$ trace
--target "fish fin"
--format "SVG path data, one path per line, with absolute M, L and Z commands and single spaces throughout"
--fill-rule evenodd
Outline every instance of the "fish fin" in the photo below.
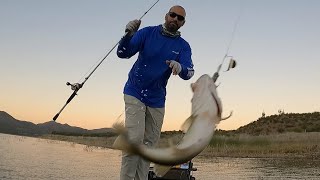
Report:
M 185 134 L 193 123 L 195 118 L 195 117 L 196 116 L 192 115 L 190 117 L 186 119 L 184 123 L 182 125 L 180 129 L 181 129 Z
M 173 166 L 167 166 L 156 164 L 155 163 L 153 170 L 155 174 L 159 177 L 163 177 L 171 168 Z

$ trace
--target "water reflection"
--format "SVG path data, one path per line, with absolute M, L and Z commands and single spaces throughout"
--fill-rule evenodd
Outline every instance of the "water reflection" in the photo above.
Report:
M 300 159 L 290 158 L 283 159 L 261 158 L 223 158 L 203 159 L 199 159 L 195 158 L 194 161 L 194 166 L 198 168 L 198 171 L 194 172 L 194 176 L 200 179 L 266 179 L 320 179 L 320 160 L 298 158 Z
M 73 143 L 10 135 L 0 134 L 0 179 L 8 180 L 9 179 L 64 179 L 83 179 L 98 180 L 103 179 L 114 180 L 118 180 L 120 168 L 121 153 L 117 151 L 86 146 Z M 198 171 L 192 173 L 197 180 L 228 179 L 309 179 L 320 179 L 320 160 L 301 159 L 267 159 L 245 158 L 219 158 L 203 159 L 195 158 L 193 162 Z
M 118 179 L 119 169 L 120 152 L 106 149 L 95 148 L 72 143 L 50 140 L 0 134 L 0 179 L 79 179 Z

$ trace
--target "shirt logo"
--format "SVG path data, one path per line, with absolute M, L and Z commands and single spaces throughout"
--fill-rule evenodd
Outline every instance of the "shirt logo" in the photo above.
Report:
M 173 53 L 178 55 L 179 53 L 180 52 L 172 51 Z

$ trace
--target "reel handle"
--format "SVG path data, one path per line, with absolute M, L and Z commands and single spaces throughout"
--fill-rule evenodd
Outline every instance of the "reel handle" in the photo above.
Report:
M 78 91 L 81 87 L 82 89 L 83 84 L 77 83 L 72 84 L 69 82 L 66 83 L 67 86 L 71 86 L 71 89 L 75 91 Z

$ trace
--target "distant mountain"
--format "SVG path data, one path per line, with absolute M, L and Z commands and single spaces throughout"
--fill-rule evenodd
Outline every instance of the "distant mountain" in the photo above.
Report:
M 239 134 L 262 135 L 275 134 L 287 132 L 320 132 L 320 112 L 315 112 L 311 113 L 283 113 L 259 118 L 259 119 L 253 122 L 239 128 L 232 133 Z
M 57 134 L 80 135 L 100 135 L 114 133 L 113 129 L 110 128 L 106 128 L 91 130 L 84 129 L 79 127 L 71 126 L 67 124 L 61 124 L 53 121 L 45 122 L 46 123 L 35 124 L 30 122 L 18 120 L 13 117 L 6 112 L 2 111 L 0 111 L 0 133 L 1 133 L 30 136 L 36 136 L 46 134 L 53 134 L 51 133 Z
M 315 112 L 311 113 L 283 113 L 259 118 L 259 119 L 239 128 L 236 130 L 231 130 L 227 131 L 223 130 L 217 130 L 215 134 L 228 135 L 240 134 L 261 135 L 274 134 L 288 132 L 320 132 L 320 112 Z M 0 111 L 0 133 L 31 136 L 36 136 L 46 134 L 52 134 L 73 135 L 80 136 L 78 135 L 91 136 L 112 136 L 116 134 L 112 128 L 105 128 L 90 130 L 85 129 L 78 127 L 71 126 L 67 124 L 62 124 L 52 121 L 47 122 L 39 124 L 34 124 L 30 122 L 17 120 L 13 117 L 4 111 Z M 167 132 L 165 133 L 169 134 L 172 132 Z
M 83 134 L 88 133 L 88 131 L 89 130 L 78 127 L 71 126 L 67 124 L 61 124 L 54 121 L 50 121 L 48 122 L 37 124 L 37 126 L 47 134 L 49 133 L 56 132 L 76 133 Z
M 25 121 L 21 121 L 17 120 L 7 113 L 3 111 L 0 111 L 0 132 L 3 133 L 11 134 L 24 135 L 37 135 L 42 133 L 41 129 L 34 124 L 30 122 Z
M 90 133 L 95 133 L 97 134 L 102 133 L 106 133 L 113 132 L 115 131 L 111 128 L 99 128 L 101 129 L 96 129 L 90 130 Z

